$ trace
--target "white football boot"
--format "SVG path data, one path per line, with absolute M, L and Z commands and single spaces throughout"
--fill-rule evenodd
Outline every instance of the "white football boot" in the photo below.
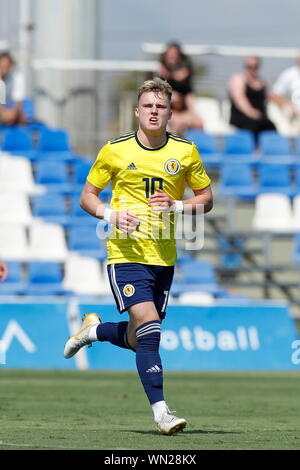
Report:
M 99 325 L 101 321 L 98 315 L 94 313 L 84 314 L 82 326 L 79 332 L 69 338 L 65 345 L 64 350 L 64 357 L 69 358 L 73 357 L 83 346 L 92 344 L 89 338 L 89 332 L 92 326 Z
M 187 423 L 186 419 L 176 417 L 176 416 L 171 413 L 175 413 L 174 411 L 172 412 L 168 409 L 161 416 L 159 422 L 156 423 L 159 431 L 163 434 L 167 435 L 171 435 L 177 432 L 182 430 L 186 427 Z

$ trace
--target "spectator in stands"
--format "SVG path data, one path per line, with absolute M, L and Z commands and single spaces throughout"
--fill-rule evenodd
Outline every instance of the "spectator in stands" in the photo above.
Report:
M 192 86 L 192 81 L 193 69 L 190 61 L 182 51 L 180 46 L 176 43 L 170 43 L 167 47 L 161 58 L 159 74 L 163 79 L 167 80 L 173 89 L 172 98 L 172 118 L 170 122 L 170 128 L 171 132 L 178 135 L 182 135 L 187 128 L 202 128 L 203 124 L 201 119 L 194 110 L 195 95 Z
M 0 281 L 4 281 L 7 277 L 8 270 L 7 265 L 0 260 Z
M 267 116 L 266 105 L 268 99 L 269 99 L 266 82 L 258 75 L 261 62 L 258 57 L 248 57 L 245 61 L 244 66 L 245 70 L 241 73 L 234 74 L 229 81 L 229 95 L 231 102 L 231 112 L 230 123 L 240 129 L 247 129 L 253 132 L 257 143 L 259 133 L 266 130 L 276 130 L 274 125 Z
M 300 50 L 296 59 L 296 64 L 286 69 L 280 74 L 273 87 L 272 100 L 280 106 L 287 108 L 291 116 L 294 117 L 299 118 L 299 124 L 300 122 Z
M 9 52 L 4 52 L 0 54 L 0 78 L 5 85 L 5 90 L 6 104 L 0 106 L 0 123 L 8 125 L 15 125 L 26 124 L 26 118 L 22 109 L 22 102 L 25 97 L 25 84 L 23 75 L 15 69 L 15 63 L 13 58 Z

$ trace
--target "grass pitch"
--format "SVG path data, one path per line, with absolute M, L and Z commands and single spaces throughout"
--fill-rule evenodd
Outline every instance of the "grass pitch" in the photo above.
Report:
M 300 449 L 300 374 L 296 372 L 257 373 L 217 372 L 165 373 L 165 386 L 166 398 L 172 409 L 177 409 L 177 415 L 187 418 L 189 424 L 184 432 L 171 436 L 163 436 L 157 433 L 153 424 L 152 413 L 137 376 L 135 372 L 71 371 L 23 371 L 1 369 L 0 374 L 0 449 L 99 449 L 114 450 L 119 449 L 170 450 L 239 449 Z

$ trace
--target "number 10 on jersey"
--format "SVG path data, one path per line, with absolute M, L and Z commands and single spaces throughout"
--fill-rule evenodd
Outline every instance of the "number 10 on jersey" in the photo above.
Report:
M 153 195 L 155 192 L 157 188 L 163 190 L 163 179 L 161 178 L 143 178 L 143 180 L 142 180 L 145 184 L 145 188 L 146 198 L 149 199 L 151 195 Z

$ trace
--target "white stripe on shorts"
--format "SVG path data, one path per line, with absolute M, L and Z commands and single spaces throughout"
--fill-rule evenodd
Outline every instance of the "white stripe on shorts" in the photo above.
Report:
M 116 296 L 119 302 L 120 311 L 121 310 L 123 310 L 125 308 L 121 293 L 120 292 L 119 288 L 116 281 L 115 266 L 114 264 L 111 264 L 111 280 L 113 289 Z

